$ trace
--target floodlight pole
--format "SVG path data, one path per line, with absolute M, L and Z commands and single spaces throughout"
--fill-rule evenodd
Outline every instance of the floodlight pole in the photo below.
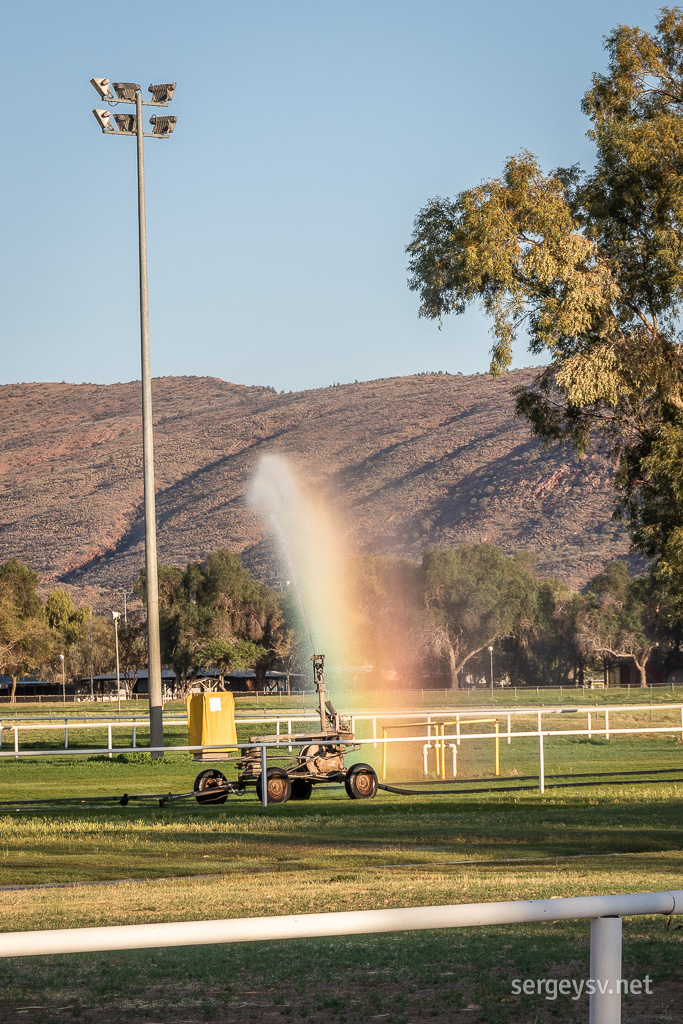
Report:
M 156 530 L 152 403 L 149 334 L 149 318 L 143 140 L 146 134 L 143 129 L 142 106 L 166 107 L 173 96 L 175 83 L 149 87 L 152 94 L 152 101 L 143 101 L 140 86 L 134 83 L 113 83 L 117 98 L 111 93 L 109 80 L 93 78 L 91 83 L 106 104 L 134 103 L 136 108 L 135 131 L 129 130 L 127 119 L 118 132 L 111 126 L 108 111 L 97 109 L 93 111 L 103 132 L 107 134 L 136 136 L 137 146 L 139 251 L 142 408 L 145 527 L 145 557 L 148 647 L 148 676 L 150 719 L 150 746 L 157 749 L 152 757 L 163 757 L 163 729 Z M 177 117 L 162 118 L 162 125 L 156 117 L 149 120 L 155 127 L 151 137 L 168 137 L 173 131 Z
M 135 92 L 136 116 L 138 189 L 139 255 L 141 356 L 144 490 L 145 530 L 145 553 L 148 645 L 148 672 L 150 731 L 150 747 L 163 748 L 163 732 L 159 611 L 153 442 L 153 424 L 150 359 L 146 224 L 144 170 L 142 96 L 139 90 Z M 153 758 L 163 756 L 161 752 L 151 754 Z

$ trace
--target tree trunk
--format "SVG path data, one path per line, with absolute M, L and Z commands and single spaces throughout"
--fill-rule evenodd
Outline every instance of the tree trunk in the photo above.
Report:
M 12 674 L 12 685 L 10 702 L 13 704 L 16 703 L 16 699 L 17 677 Z
M 635 663 L 640 675 L 640 688 L 647 688 L 648 686 L 646 668 L 647 662 L 645 661 L 641 664 L 635 661 Z
M 452 645 L 450 643 L 447 649 L 451 684 L 451 689 L 459 690 L 459 674 L 456 656 Z

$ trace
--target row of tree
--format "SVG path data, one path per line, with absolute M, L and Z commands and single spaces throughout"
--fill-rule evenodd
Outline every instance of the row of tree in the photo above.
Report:
M 626 562 L 614 560 L 579 593 L 555 578 L 540 580 L 533 575 L 533 556 L 520 553 L 508 556 L 493 544 L 484 543 L 451 550 L 427 549 L 420 564 L 365 555 L 357 564 L 359 575 L 361 647 L 376 654 L 374 661 L 387 672 L 395 669 L 405 679 L 439 678 L 458 688 L 468 675 L 474 680 L 490 677 L 489 648 L 495 646 L 497 677 L 518 685 L 559 685 L 581 681 L 584 670 L 601 671 L 606 665 L 631 664 L 641 685 L 647 685 L 647 670 L 654 662 L 675 664 L 681 647 L 681 633 L 675 604 L 656 575 L 633 577 Z
M 420 563 L 363 554 L 353 561 L 354 662 L 401 679 L 404 685 L 428 685 L 431 679 L 456 688 L 469 678 L 486 679 L 490 647 L 496 646 L 496 677 L 518 685 L 557 685 L 580 680 L 584 667 L 594 671 L 606 664 L 631 663 L 642 685 L 646 685 L 648 667 L 655 662 L 675 664 L 683 645 L 676 602 L 656 573 L 634 578 L 626 562 L 613 561 L 579 593 L 557 580 L 535 578 L 531 554 L 506 555 L 493 544 L 484 543 L 451 550 L 427 549 Z M 201 563 L 191 563 L 184 569 L 159 566 L 162 659 L 186 685 L 202 670 L 213 669 L 220 678 L 237 669 L 254 668 L 258 679 L 270 667 L 309 674 L 308 653 L 302 646 L 292 594 L 280 594 L 252 578 L 233 553 L 221 549 Z M 44 601 L 38 592 L 39 576 L 14 558 L 0 567 L 0 671 L 12 677 L 14 697 L 17 680 L 27 673 L 40 673 L 43 678 L 88 678 L 91 665 L 95 675 L 114 670 L 114 631 L 110 616 L 92 614 L 88 606 L 76 608 L 67 592 L 54 589 Z M 119 628 L 120 670 L 133 677 L 147 662 L 144 612 L 132 612 Z M 136 587 L 144 597 L 143 573 Z

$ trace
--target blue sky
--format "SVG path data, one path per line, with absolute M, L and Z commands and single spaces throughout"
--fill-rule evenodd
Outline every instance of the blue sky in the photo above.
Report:
M 488 326 L 477 310 L 438 326 L 417 318 L 417 296 L 406 289 L 406 248 L 415 214 L 432 195 L 449 195 L 499 173 L 506 156 L 528 147 L 547 167 L 592 160 L 579 103 L 594 71 L 604 69 L 603 35 L 620 22 L 652 29 L 659 6 L 630 0 L 573 3 L 422 0 L 207 0 L 123 5 L 28 0 L 5 11 L 0 44 L 5 156 L 0 166 L 3 207 L 1 286 L 3 357 L 0 383 L 36 380 L 111 383 L 139 378 L 135 140 L 102 136 L 90 110 L 100 105 L 89 78 L 179 83 L 171 111 L 180 118 L 173 138 L 145 144 L 153 376 L 193 374 L 290 390 L 432 370 L 484 372 L 488 365 Z M 533 362 L 520 345 L 516 366 Z

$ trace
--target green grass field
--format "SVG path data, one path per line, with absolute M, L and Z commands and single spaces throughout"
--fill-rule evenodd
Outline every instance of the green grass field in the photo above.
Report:
M 172 920 L 188 920 L 683 888 L 682 785 L 666 783 L 502 794 L 399 796 L 382 792 L 372 801 L 349 801 L 342 787 L 316 789 L 310 801 L 262 808 L 252 792 L 216 807 L 187 802 L 11 810 L 0 815 L 0 926 L 3 931 Z M 0 960 L 0 1020 L 45 1024 L 55 1021 L 142 1021 L 181 1024 L 293 1020 L 359 1022 L 466 1021 L 491 1024 L 587 1020 L 587 998 L 518 996 L 511 991 L 512 978 L 588 978 L 588 922 L 552 924 L 40 958 Z M 56 796 L 186 791 L 200 767 L 188 755 L 174 754 L 153 762 L 144 753 L 80 758 L 76 755 L 0 761 L 0 800 Z M 624 1021 L 678 1020 L 683 996 L 683 919 L 633 918 L 624 924 L 624 977 L 653 979 L 654 995 L 629 998 Z M 558 738 L 546 740 L 546 772 L 683 766 L 681 734 L 666 737 Z M 501 745 L 501 772 L 509 777 L 537 772 L 537 741 L 516 739 Z M 464 778 L 492 775 L 492 740 L 471 740 L 460 745 L 459 772 Z M 414 779 L 422 757 L 416 745 L 414 757 L 391 748 L 388 773 L 391 779 Z M 351 757 L 381 765 L 381 750 L 367 746 Z M 653 710 L 653 725 L 666 712 Z

